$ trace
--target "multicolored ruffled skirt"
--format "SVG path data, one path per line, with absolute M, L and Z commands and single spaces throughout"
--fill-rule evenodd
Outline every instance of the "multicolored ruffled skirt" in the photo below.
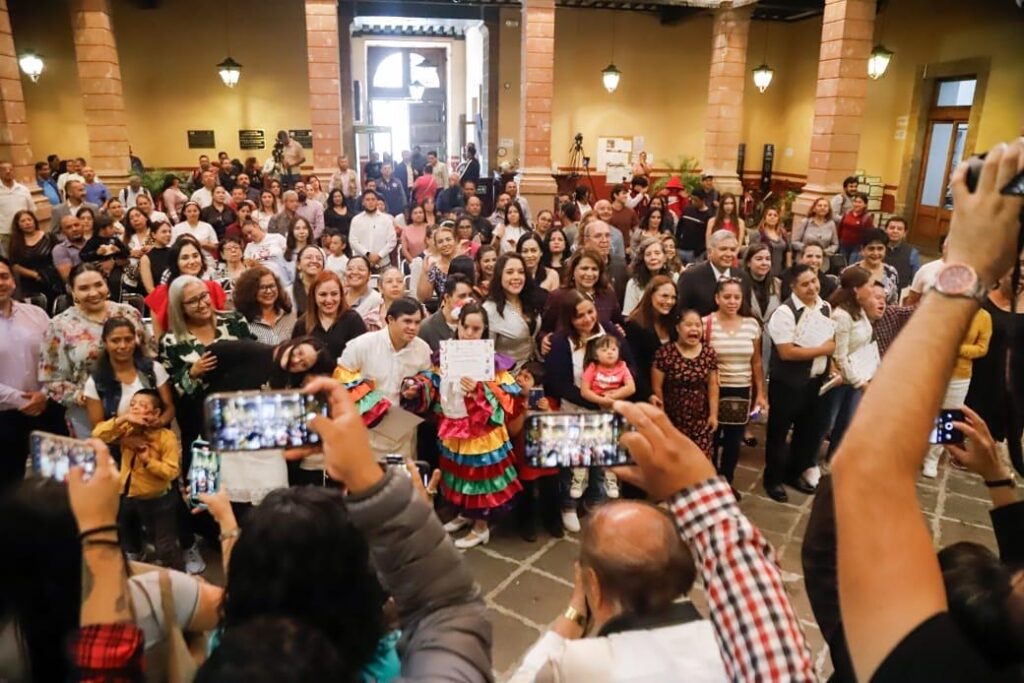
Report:
M 344 384 L 351 397 L 356 404 L 365 425 L 369 429 L 377 425 L 387 412 L 391 405 L 390 401 L 380 392 L 375 389 L 375 384 L 372 380 L 364 378 L 360 373 L 349 369 L 339 364 L 333 374 L 333 378 Z

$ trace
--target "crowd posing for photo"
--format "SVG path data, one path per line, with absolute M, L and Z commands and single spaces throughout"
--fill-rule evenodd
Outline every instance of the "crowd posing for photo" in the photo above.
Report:
M 0 468 L 0 545 L 10 551 L 0 579 L 0 680 L 308 681 L 492 680 L 492 632 L 478 588 L 459 551 L 489 543 L 496 523 L 511 522 L 525 541 L 579 534 L 574 593 L 565 611 L 527 653 L 511 680 L 626 680 L 641 667 L 647 680 L 815 680 L 814 665 L 770 543 L 742 512 L 733 483 L 743 444 L 755 445 L 754 423 L 766 423 L 763 490 L 781 504 L 792 490 L 817 495 L 803 550 L 807 592 L 840 681 L 1021 680 L 1024 662 L 1024 506 L 1013 493 L 1014 472 L 1024 475 L 1018 370 L 1020 266 L 1013 256 L 1024 202 L 998 191 L 1024 169 L 1024 142 L 1001 146 L 988 154 L 973 192 L 962 167 L 953 175 L 954 218 L 940 258 L 927 264 L 907 241 L 907 220 L 889 215 L 878 229 L 854 178 L 794 221 L 778 206 L 743 217 L 741 200 L 706 175 L 693 188 L 672 177 L 657 191 L 647 168 L 600 199 L 584 184 L 547 207 L 532 206 L 510 179 L 490 206 L 476 191 L 480 165 L 470 144 L 456 166 L 418 148 L 351 168 L 343 156 L 331 179 L 300 175 L 302 148 L 282 130 L 281 153 L 265 164 L 204 157 L 190 178 L 169 177 L 157 193 L 136 178 L 111 194 L 82 159 L 36 166 L 57 201 L 45 226 L 5 162 L 0 162 L 0 216 L 9 217 L 0 266 L 0 427 L 9 448 Z M 916 477 L 936 477 L 941 465 L 975 471 L 990 489 L 1000 555 L 964 542 L 935 553 L 916 499 Z M 25 470 L 34 430 L 88 440 L 98 457 L 91 476 L 41 453 L 42 471 Z M 446 373 L 444 343 L 493 341 L 484 381 Z M 962 410 L 965 445 L 928 446 L 938 410 Z M 323 414 L 293 397 L 268 399 L 269 390 L 297 390 L 327 400 Z M 224 587 L 198 579 L 213 556 L 224 564 Z M 227 400 L 210 427 L 210 396 L 250 391 Z M 216 493 L 204 468 L 219 450 Z M 706 614 L 681 597 L 704 591 Z

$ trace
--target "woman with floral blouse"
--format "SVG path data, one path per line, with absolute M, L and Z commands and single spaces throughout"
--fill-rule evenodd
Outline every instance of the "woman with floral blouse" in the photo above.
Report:
M 130 305 L 111 302 L 106 279 L 98 266 L 91 264 L 80 264 L 69 275 L 69 287 L 75 304 L 52 319 L 43 340 L 39 371 L 39 377 L 49 398 L 65 406 L 73 435 L 82 438 L 90 437 L 92 428 L 86 409 L 85 385 L 102 350 L 102 329 L 107 320 L 113 317 L 129 318 L 138 330 L 143 330 L 143 347 L 151 354 L 154 348 L 153 341 L 142 322 L 139 312 Z
M 160 358 L 168 372 L 175 391 L 177 415 L 182 437 L 182 471 L 187 473 L 191 458 L 190 444 L 198 437 L 202 423 L 202 405 L 208 386 L 205 376 L 216 368 L 216 357 L 207 350 L 215 342 L 224 340 L 255 339 L 247 323 L 238 312 L 216 311 L 204 282 L 195 276 L 181 275 L 170 285 L 168 311 L 169 330 L 160 340 Z

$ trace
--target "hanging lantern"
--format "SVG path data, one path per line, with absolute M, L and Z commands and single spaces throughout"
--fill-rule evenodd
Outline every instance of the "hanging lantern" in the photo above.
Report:
M 605 88 L 609 93 L 614 92 L 618 87 L 621 76 L 621 71 L 612 63 L 602 71 L 602 81 Z
M 410 97 L 416 102 L 422 101 L 426 87 L 418 80 L 410 84 L 409 89 Z
M 19 58 L 19 65 L 23 73 L 34 83 L 38 82 L 45 65 L 43 59 L 31 50 L 22 54 Z
M 873 49 L 868 61 L 868 74 L 871 79 L 876 80 L 883 76 L 887 69 L 895 53 L 887 49 L 882 44 L 876 44 Z
M 764 93 L 772 81 L 774 73 L 774 70 L 767 65 L 767 63 L 764 63 L 753 70 L 753 80 L 760 93 Z
M 239 81 L 240 77 L 240 70 L 243 66 L 236 62 L 230 56 L 217 65 L 219 75 L 224 84 L 230 88 L 235 87 Z

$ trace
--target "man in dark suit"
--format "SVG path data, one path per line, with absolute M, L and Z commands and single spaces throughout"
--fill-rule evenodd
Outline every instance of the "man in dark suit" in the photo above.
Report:
M 736 260 L 738 249 L 738 241 L 732 233 L 726 230 L 718 230 L 711 235 L 708 245 L 708 261 L 688 267 L 681 275 L 678 282 L 678 297 L 680 310 L 695 309 L 701 316 L 705 316 L 716 310 L 715 293 L 718 281 L 724 278 L 739 278 L 745 301 L 750 301 L 750 280 L 742 269 L 733 266 Z
M 422 322 L 418 336 L 430 346 L 432 352 L 437 352 L 442 341 L 455 338 L 455 328 L 458 322 L 456 311 L 472 298 L 473 292 L 472 283 L 468 277 L 460 273 L 456 273 L 448 276 L 445 282 L 445 294 L 437 311 Z

